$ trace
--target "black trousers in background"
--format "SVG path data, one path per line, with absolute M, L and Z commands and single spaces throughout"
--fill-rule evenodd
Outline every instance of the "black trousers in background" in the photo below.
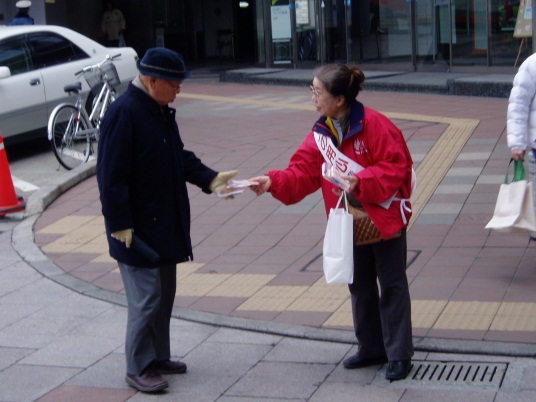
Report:
M 354 282 L 349 287 L 351 298 L 354 328 L 359 347 L 359 353 L 362 358 L 373 358 L 387 355 L 389 361 L 410 359 L 413 355 L 413 348 L 411 318 L 411 305 L 408 282 L 406 274 L 407 254 L 406 229 L 404 229 L 400 237 L 371 245 L 354 247 Z M 380 286 L 378 290 L 378 281 Z

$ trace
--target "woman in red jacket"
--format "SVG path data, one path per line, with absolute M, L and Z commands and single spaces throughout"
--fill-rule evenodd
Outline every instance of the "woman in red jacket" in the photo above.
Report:
M 270 171 L 267 175 L 249 179 L 259 183 L 251 189 L 258 195 L 268 192 L 286 205 L 297 203 L 306 196 L 322 188 L 326 212 L 335 207 L 341 190 L 322 176 L 322 164 L 327 163 L 335 167 L 339 174 L 346 176 L 350 186 L 346 190 L 351 203 L 362 206 L 368 213 L 384 240 L 374 244 L 354 247 L 354 281 L 350 286 L 354 328 L 358 343 L 358 352 L 344 361 L 344 368 L 354 369 L 387 362 L 386 380 L 404 379 L 410 371 L 413 351 L 409 287 L 405 270 L 407 253 L 406 230 L 411 214 L 409 199 L 413 180 L 412 159 L 401 131 L 384 115 L 355 100 L 364 83 L 364 75 L 358 67 L 332 63 L 315 69 L 311 89 L 313 102 L 320 117 L 292 157 L 287 169 Z

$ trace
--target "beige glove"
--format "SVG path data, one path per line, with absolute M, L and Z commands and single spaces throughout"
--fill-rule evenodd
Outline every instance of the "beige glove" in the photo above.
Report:
M 227 182 L 238 174 L 238 170 L 231 170 L 233 171 L 221 172 L 217 174 L 217 175 L 212 181 L 209 186 L 209 188 L 212 192 L 216 192 L 222 188 L 227 185 Z
M 132 241 L 132 237 L 134 230 L 131 228 L 123 230 L 122 230 L 111 233 L 111 237 L 120 241 L 126 244 L 126 249 L 130 248 Z

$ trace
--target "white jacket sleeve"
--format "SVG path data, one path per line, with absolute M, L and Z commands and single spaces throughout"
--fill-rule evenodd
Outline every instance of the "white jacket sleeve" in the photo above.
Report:
M 521 149 L 525 150 L 528 147 L 534 147 L 532 143 L 536 137 L 536 104 L 533 104 L 533 100 L 536 93 L 536 55 L 532 55 L 522 64 L 514 78 L 513 87 L 510 94 L 507 112 L 507 142 L 510 150 Z

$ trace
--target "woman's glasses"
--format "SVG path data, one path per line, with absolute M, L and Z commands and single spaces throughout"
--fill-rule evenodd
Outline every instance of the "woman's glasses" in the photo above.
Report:
M 316 88 L 312 85 L 310 85 L 310 87 L 309 87 L 311 92 L 313 96 L 318 97 L 320 97 L 322 94 L 322 92 L 321 92 Z

